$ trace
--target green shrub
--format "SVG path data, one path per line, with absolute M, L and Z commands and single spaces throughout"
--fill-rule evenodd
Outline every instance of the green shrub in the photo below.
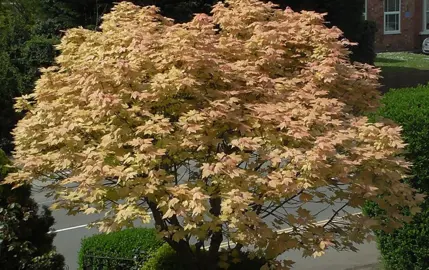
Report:
M 33 258 L 30 265 L 25 269 L 29 270 L 63 270 L 65 266 L 65 261 L 64 256 L 55 252 L 56 251 L 51 251 L 51 252 L 44 254 L 44 255 Z
M 402 135 L 404 141 L 408 144 L 405 155 L 406 158 L 413 163 L 411 175 L 413 176 L 410 182 L 414 187 L 424 192 L 429 191 L 429 102 L 429 85 L 412 88 L 406 88 L 389 91 L 383 98 L 382 101 L 383 106 L 379 110 L 379 115 L 383 117 L 391 119 L 403 128 Z
M 88 256 L 94 256 L 129 259 L 129 261 L 109 260 L 111 264 L 108 268 L 106 265 L 104 269 L 109 269 L 109 267 L 113 267 L 112 264 L 120 264 L 125 269 L 130 269 L 135 266 L 135 262 L 132 260 L 138 251 L 142 254 L 139 260 L 145 260 L 147 255 L 158 249 L 163 243 L 163 241 L 157 237 L 155 229 L 143 228 L 133 228 L 107 234 L 100 234 L 89 237 L 82 240 L 81 247 L 79 254 L 79 269 L 83 269 L 84 264 L 84 260 L 90 260 Z M 108 261 L 101 258 L 91 259 L 91 264 L 96 270 L 102 263 Z
M 33 270 L 62 270 L 64 267 L 64 257 L 56 252 L 53 243 L 55 234 L 48 234 L 55 221 L 50 212 L 45 205 L 41 211 L 38 204 L 31 198 L 31 185 L 25 185 L 15 188 L 8 184 L 4 184 L 5 177 L 17 169 L 10 167 L 11 162 L 1 148 L 0 151 L 0 270 L 14 270 L 18 269 Z
M 157 250 L 144 264 L 143 268 L 140 270 L 185 270 L 190 269 L 188 262 L 180 258 L 176 253 L 168 244 L 165 244 Z M 241 256 L 241 261 L 237 263 L 230 263 L 229 270 L 258 270 L 265 264 L 264 260 L 259 258 L 251 259 L 247 258 L 247 254 L 243 253 Z
M 375 117 L 384 117 L 392 120 L 403 127 L 402 137 L 408 145 L 406 149 L 405 158 L 413 163 L 411 171 L 412 176 L 408 179 L 403 179 L 416 188 L 425 193 L 429 193 L 429 85 L 411 88 L 392 90 L 385 95 L 382 100 L 382 106 Z M 411 270 L 425 270 L 429 269 L 429 199 L 422 206 L 423 211 L 414 217 L 412 223 L 406 225 L 390 234 L 380 231 L 376 232 L 379 247 L 386 269 Z M 380 209 L 373 203 L 368 203 L 364 210 L 369 215 L 380 215 Z
M 142 270 L 180 270 L 184 270 L 189 269 L 187 266 L 187 262 L 179 259 L 175 252 L 168 244 L 165 244 L 157 250 L 144 264 Z
M 414 217 L 413 222 L 396 231 L 391 234 L 386 233 L 381 231 L 376 233 L 378 241 L 378 245 L 383 257 L 382 259 L 386 269 L 411 270 L 425 270 L 429 269 L 429 205 L 426 204 L 422 212 Z

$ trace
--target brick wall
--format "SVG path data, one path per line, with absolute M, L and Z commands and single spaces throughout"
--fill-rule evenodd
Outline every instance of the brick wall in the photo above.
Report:
M 423 12 L 424 6 L 423 1 L 419 0 L 416 0 L 416 5 L 415 28 L 414 33 L 415 31 L 415 44 L 416 50 L 421 50 L 422 43 L 425 38 L 429 37 L 429 35 L 425 35 L 419 34 L 422 32 L 423 28 Z
M 422 14 L 423 6 L 423 0 L 401 0 L 401 24 L 400 26 L 401 34 L 384 34 L 384 0 L 367 0 L 368 6 L 368 19 L 376 22 L 378 30 L 376 34 L 376 51 L 409 51 L 420 50 L 422 41 L 424 37 L 420 35 L 422 28 L 423 12 Z M 407 12 L 410 16 L 406 17 Z

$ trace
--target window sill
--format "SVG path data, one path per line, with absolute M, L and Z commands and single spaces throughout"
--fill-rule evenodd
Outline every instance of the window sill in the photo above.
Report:
M 390 31 L 386 32 L 385 30 L 384 35 L 397 35 L 401 34 L 401 31 Z
M 423 35 L 429 35 L 429 30 L 425 30 L 423 31 L 422 31 L 418 34 Z

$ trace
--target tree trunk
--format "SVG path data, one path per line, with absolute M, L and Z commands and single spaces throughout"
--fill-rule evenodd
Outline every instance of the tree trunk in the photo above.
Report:
M 212 233 L 208 254 L 206 261 L 206 269 L 209 270 L 214 270 L 218 269 L 219 253 L 219 249 L 223 239 L 222 230 L 221 226 L 218 226 L 217 231 L 213 232 Z M 211 207 L 210 211 L 214 216 L 219 217 L 219 216 L 221 212 L 221 198 L 219 197 L 215 197 L 210 199 L 210 203 Z
M 187 268 L 190 270 L 202 270 L 206 268 L 201 268 L 200 263 L 200 262 L 193 252 L 188 242 L 181 240 L 178 242 L 168 238 L 165 238 L 166 242 L 175 250 L 178 255 L 183 261 L 187 262 Z
M 189 263 L 188 270 L 202 270 L 205 268 L 200 268 L 199 263 L 188 242 L 183 239 L 177 242 L 170 237 L 164 237 L 164 239 L 177 253 L 184 261 Z M 161 232 L 168 232 L 168 226 L 162 218 L 162 214 L 155 203 L 146 198 L 148 205 L 152 212 L 157 230 Z M 181 224 L 175 224 L 179 226 Z M 176 221 L 178 223 L 177 218 Z

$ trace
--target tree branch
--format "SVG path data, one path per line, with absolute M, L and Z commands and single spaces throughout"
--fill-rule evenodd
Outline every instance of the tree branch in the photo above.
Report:
M 174 241 L 171 236 L 167 236 L 163 238 L 179 255 L 184 257 L 183 258 L 192 262 L 191 266 L 192 265 L 196 266 L 197 265 L 195 257 L 191 248 L 188 242 L 182 239 L 178 241 Z M 161 212 L 158 208 L 156 203 L 153 202 L 147 198 L 145 198 L 148 205 L 152 212 L 155 222 L 158 227 L 158 231 L 164 232 L 168 232 L 168 226 L 162 218 Z M 176 217 L 174 222 L 178 221 Z
M 209 250 L 209 255 L 211 259 L 216 258 L 221 244 L 223 239 L 222 230 L 222 229 L 218 224 L 218 231 L 212 233 Z M 211 207 L 210 212 L 213 216 L 219 217 L 221 212 L 221 198 L 217 196 L 218 197 L 210 198 L 210 203 Z
M 340 208 L 336 211 L 334 213 L 330 219 L 323 225 L 323 229 L 324 228 L 332 222 L 333 220 L 339 213 L 341 211 L 346 207 L 348 206 L 348 202 L 345 204 Z
M 298 192 L 298 193 L 291 197 L 287 199 L 278 205 L 272 210 L 268 210 L 264 209 L 264 212 L 268 213 L 261 217 L 263 219 L 267 217 L 273 213 L 278 209 L 282 207 L 287 203 L 295 198 L 301 194 L 304 190 L 303 189 Z
M 156 225 L 159 226 L 159 231 L 168 231 L 168 229 L 167 225 L 163 219 L 162 218 L 162 214 L 160 210 L 158 209 L 157 204 L 153 202 L 147 198 L 145 198 L 145 200 L 147 203 L 152 213 Z

